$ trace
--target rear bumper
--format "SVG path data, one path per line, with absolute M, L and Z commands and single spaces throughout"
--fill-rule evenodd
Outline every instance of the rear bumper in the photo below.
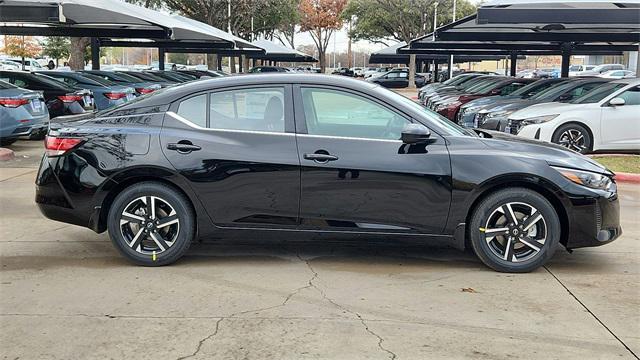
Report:
M 93 198 L 96 190 L 75 182 L 76 176 L 65 172 L 63 162 L 69 160 L 64 158 L 49 158 L 45 155 L 42 160 L 40 166 L 36 179 L 36 192 L 35 201 L 42 214 L 49 219 L 86 227 L 98 232 L 104 230 L 98 228 L 98 217 L 100 212 L 100 208 L 93 205 Z M 59 169 L 57 174 L 54 169 Z
M 617 194 L 598 194 L 592 197 L 570 197 L 571 207 L 569 210 L 570 225 L 566 247 L 569 249 L 604 245 L 617 239 L 622 233 L 622 229 L 620 225 L 620 215 L 619 202 Z

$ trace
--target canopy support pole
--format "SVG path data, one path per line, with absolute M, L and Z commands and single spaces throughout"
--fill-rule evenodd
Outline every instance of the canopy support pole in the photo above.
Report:
M 218 67 L 217 70 L 221 71 L 222 69 L 222 55 L 218 54 L 216 54 L 218 62 L 217 60 Z
M 567 78 L 569 75 L 570 60 L 572 53 L 572 48 L 573 48 L 572 44 L 568 43 L 562 43 L 561 47 L 562 53 L 561 73 L 560 77 L 565 78 Z
M 514 77 L 516 76 L 517 66 L 517 59 L 518 55 L 515 51 L 510 54 L 510 76 Z
M 158 48 L 158 66 L 159 70 L 164 71 L 165 69 L 165 49 L 163 48 Z
M 100 68 L 100 44 L 99 39 L 95 37 L 91 37 L 91 52 L 92 70 L 99 70 Z
M 440 82 L 438 81 L 439 75 L 439 63 L 434 61 L 434 82 Z

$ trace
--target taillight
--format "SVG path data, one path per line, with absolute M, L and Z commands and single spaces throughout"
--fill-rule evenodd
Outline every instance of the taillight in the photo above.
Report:
M 104 96 L 111 100 L 116 100 L 121 99 L 126 97 L 126 93 L 121 93 L 111 92 L 109 93 L 104 93 Z
M 140 94 L 146 94 L 154 92 L 156 90 L 153 88 L 136 88 L 135 90 Z
M 11 98 L 0 98 L 0 105 L 10 108 L 15 108 L 29 103 L 29 99 Z
M 68 151 L 72 149 L 82 142 L 82 139 L 74 138 L 67 138 L 51 136 L 45 136 L 45 151 L 48 157 L 64 155 Z
M 82 96 L 78 95 L 71 95 L 67 94 L 67 95 L 58 96 L 58 100 L 59 99 L 66 103 L 69 103 L 82 100 Z

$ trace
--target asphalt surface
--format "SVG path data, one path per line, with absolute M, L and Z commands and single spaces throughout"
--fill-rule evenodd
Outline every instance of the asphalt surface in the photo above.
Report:
M 112 246 L 106 234 L 97 235 L 89 230 L 44 219 L 34 204 L 34 181 L 41 143 L 19 141 L 15 146 L 17 160 L 0 163 L 0 353 L 2 359 L 439 359 L 448 358 L 505 359 L 634 359 L 640 352 L 640 185 L 620 184 L 623 236 L 618 241 L 599 248 L 579 249 L 572 254 L 559 249 L 549 265 L 529 274 L 499 274 L 483 266 L 474 256 L 451 249 L 385 239 L 340 240 L 329 238 L 266 238 L 247 233 L 231 238 L 224 237 L 193 245 L 186 257 L 176 265 L 159 268 L 136 267 L 123 260 Z

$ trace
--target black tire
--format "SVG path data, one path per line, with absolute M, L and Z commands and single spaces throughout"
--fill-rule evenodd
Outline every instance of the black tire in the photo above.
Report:
M 33 133 L 28 136 L 28 139 L 31 140 L 44 140 L 44 139 L 46 135 L 46 131 L 41 131 L 39 132 Z
M 560 126 L 554 133 L 551 140 L 551 142 L 566 147 L 574 151 L 584 154 L 591 152 L 593 148 L 593 140 L 589 132 L 585 126 L 575 123 L 570 123 Z
M 171 264 L 176 261 L 185 254 L 194 238 L 195 234 L 195 216 L 190 202 L 182 193 L 167 185 L 155 182 L 142 182 L 128 187 L 115 197 L 108 215 L 108 232 L 114 245 L 124 257 L 136 264 L 146 266 L 159 266 Z M 135 215 L 146 220 L 141 221 L 135 219 L 130 222 L 123 219 L 125 208 L 129 214 L 131 209 L 126 207 L 136 206 L 136 201 L 141 209 Z M 144 214 L 148 208 L 144 208 L 145 205 L 151 197 L 155 199 L 151 202 L 156 205 L 156 212 L 161 212 L 163 216 L 157 215 L 153 217 L 149 214 Z M 148 226 L 151 218 L 156 218 L 156 224 L 163 220 L 177 219 L 176 223 L 157 228 L 153 225 Z M 151 237 L 152 233 L 160 237 L 164 231 L 168 232 L 159 239 L 166 249 L 159 248 L 158 242 Z M 138 234 L 139 230 L 145 230 L 140 233 L 140 241 L 136 243 L 138 237 L 132 234 Z M 173 241 L 165 242 L 167 233 Z M 169 216 L 169 210 L 165 209 L 170 209 L 175 216 Z M 127 241 L 126 237 L 130 237 L 132 241 Z M 121 220 L 127 222 L 121 225 Z
M 547 199 L 537 192 L 524 188 L 508 188 L 491 194 L 482 200 L 475 209 L 471 217 L 467 231 L 472 248 L 480 260 L 489 267 L 499 272 L 518 273 L 530 272 L 545 264 L 553 255 L 559 243 L 561 231 L 561 225 L 555 209 Z M 508 212 L 515 215 L 517 221 L 513 227 L 510 220 L 513 216 L 506 214 L 509 207 L 513 210 Z M 494 229 L 489 229 L 490 224 L 493 220 L 506 222 L 501 225 L 490 225 Z M 523 230 L 523 225 L 529 225 L 526 220 L 535 221 L 528 230 Z M 501 231 L 506 234 L 490 236 L 489 230 L 492 234 L 501 234 L 493 231 L 500 229 L 509 229 Z M 513 244 L 510 251 L 506 251 L 506 244 Z M 544 237 L 540 242 L 534 239 Z M 500 254 L 500 246 L 505 248 Z M 526 215 L 528 208 L 531 214 Z M 536 220 L 540 215 L 541 219 Z M 537 246 L 538 250 L 533 249 Z
M 16 138 L 0 138 L 0 146 L 6 146 L 10 145 L 14 143 L 19 139 Z

